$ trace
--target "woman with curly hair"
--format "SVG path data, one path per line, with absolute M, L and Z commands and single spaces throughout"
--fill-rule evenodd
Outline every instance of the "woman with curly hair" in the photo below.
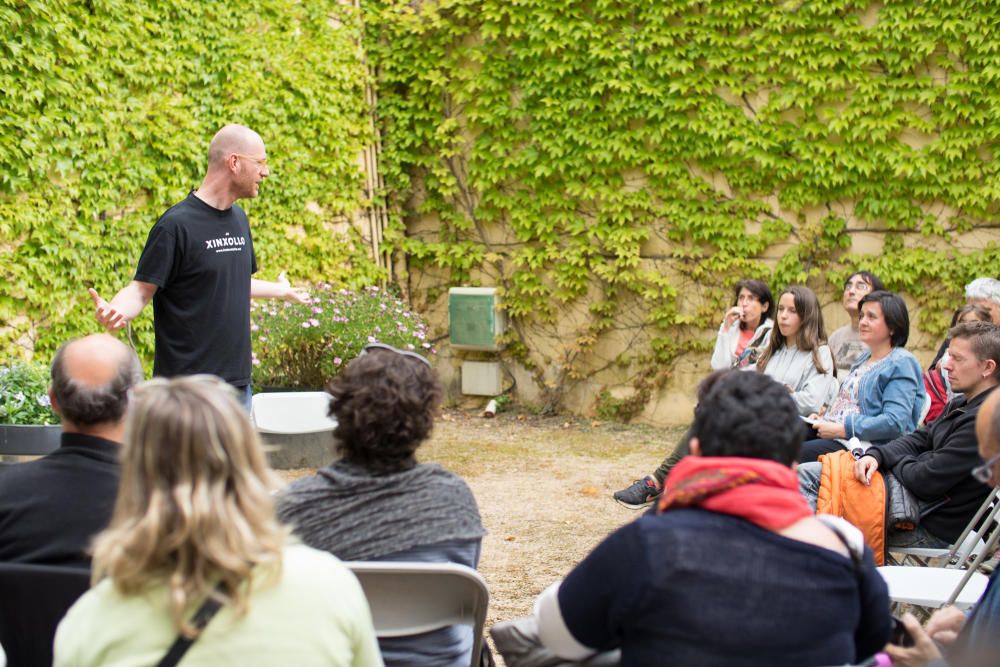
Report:
M 153 665 L 179 650 L 187 667 L 222 664 L 248 666 L 285 664 L 304 665 L 381 666 L 366 596 L 352 573 L 329 554 L 293 542 L 275 516 L 271 494 L 274 483 L 256 434 L 232 389 L 220 379 L 205 375 L 153 380 L 135 388 L 128 414 L 121 457 L 121 481 L 111 525 L 95 539 L 93 566 L 94 587 L 76 602 L 57 629 L 55 665 Z
M 442 390 L 429 361 L 417 354 L 377 343 L 368 346 L 327 386 L 331 397 L 329 414 L 338 420 L 334 435 L 341 459 L 288 487 L 279 500 L 278 514 L 306 544 L 327 551 L 344 560 L 452 562 L 475 568 L 478 563 L 483 529 L 475 499 L 464 481 L 436 464 L 419 464 L 414 453 L 431 432 L 434 416 L 442 398 Z M 386 665 L 469 665 L 473 634 L 468 626 L 455 626 L 410 637 L 380 639 L 380 645 Z

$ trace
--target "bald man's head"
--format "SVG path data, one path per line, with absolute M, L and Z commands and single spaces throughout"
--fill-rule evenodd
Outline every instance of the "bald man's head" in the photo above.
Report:
M 208 156 L 210 168 L 222 165 L 228 156 L 234 153 L 255 156 L 262 154 L 264 150 L 264 144 L 260 136 L 252 130 L 242 125 L 236 124 L 230 124 L 219 130 L 210 143 Z
M 143 380 L 142 368 L 134 352 L 115 338 L 107 334 L 96 334 L 64 343 L 53 358 L 51 391 L 54 406 L 62 417 L 73 424 L 88 426 L 117 423 L 123 418 L 128 400 L 128 391 L 136 384 Z

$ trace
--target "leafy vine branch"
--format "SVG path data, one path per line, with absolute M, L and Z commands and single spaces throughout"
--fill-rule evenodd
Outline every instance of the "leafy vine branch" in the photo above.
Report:
M 583 386 L 633 386 L 630 401 L 615 400 L 623 418 L 640 411 L 685 354 L 703 353 L 733 282 L 744 276 L 767 278 L 776 286 L 802 281 L 827 294 L 856 266 L 877 270 L 889 286 L 915 298 L 921 330 L 940 336 L 968 278 L 995 274 L 997 247 L 958 248 L 960 234 L 995 231 L 1000 192 L 1000 163 L 992 159 L 1000 139 L 1000 51 L 987 36 L 1000 18 L 1000 6 L 968 0 L 941 0 L 930 13 L 918 0 L 883 3 L 860 0 L 829 0 L 789 4 L 741 0 L 719 3 L 607 0 L 581 2 L 480 0 L 382 0 L 364 4 L 366 51 L 377 66 L 385 179 L 398 247 L 409 253 L 414 282 L 430 296 L 450 284 L 484 282 L 500 285 L 513 323 L 509 354 L 534 371 L 540 394 L 553 410 Z M 877 253 L 859 245 L 859 231 L 883 235 Z

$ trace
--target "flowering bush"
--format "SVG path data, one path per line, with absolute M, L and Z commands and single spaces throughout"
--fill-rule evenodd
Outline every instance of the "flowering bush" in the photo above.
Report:
M 426 339 L 426 325 L 418 315 L 408 310 L 403 302 L 379 287 L 370 287 L 358 292 L 334 290 L 328 285 L 321 285 L 311 291 L 312 303 L 306 305 L 272 301 L 256 302 L 252 305 L 253 381 L 255 386 L 314 388 L 322 387 L 333 377 L 369 343 L 379 342 L 428 355 L 437 352 Z
M 51 410 L 49 397 L 47 392 L 49 381 L 48 369 L 43 365 L 32 363 L 16 362 L 9 366 L 0 368 L 0 423 L 6 424 L 23 425 L 59 424 L 59 419 Z

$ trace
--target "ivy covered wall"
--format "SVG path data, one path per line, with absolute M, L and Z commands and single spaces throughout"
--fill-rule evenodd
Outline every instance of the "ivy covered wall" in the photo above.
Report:
M 198 185 L 205 170 L 208 141 L 226 123 L 239 122 L 258 130 L 267 145 L 271 173 L 256 200 L 242 202 L 250 217 L 262 277 L 272 279 L 285 268 L 291 280 L 365 284 L 376 276 L 364 245 L 351 230 L 349 219 L 365 202 L 358 157 L 372 135 L 364 91 L 367 75 L 361 52 L 361 22 L 357 11 L 336 0 L 260 0 L 251 4 L 197 0 L 0 0 L 0 281 L 0 362 L 36 349 L 45 357 L 66 337 L 98 331 L 86 287 L 94 286 L 108 299 L 130 279 L 148 231 L 160 214 Z M 136 320 L 137 345 L 145 357 L 151 357 L 151 308 Z
M 996 217 L 1000 200 L 1000 4 L 989 0 L 815 0 L 706 2 L 687 0 L 373 0 L 364 3 L 368 56 L 377 69 L 384 174 L 397 245 L 406 251 L 412 296 L 441 316 L 447 286 L 462 284 L 499 285 L 513 323 L 506 355 L 529 372 L 542 407 L 596 407 L 628 417 L 671 391 L 691 392 L 690 378 L 678 369 L 707 369 L 704 359 L 733 283 L 740 277 L 761 277 L 776 287 L 804 281 L 821 293 L 829 314 L 838 314 L 839 285 L 854 267 L 869 268 L 907 297 L 925 345 L 941 336 L 968 279 L 997 273 Z

